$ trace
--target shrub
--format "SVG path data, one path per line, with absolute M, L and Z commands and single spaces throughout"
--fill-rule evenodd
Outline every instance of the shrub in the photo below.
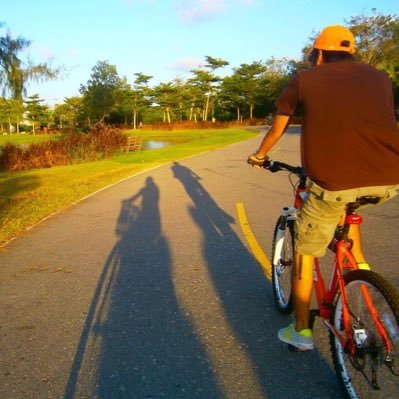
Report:
M 40 168 L 47 168 L 51 167 L 77 163 L 109 157 L 120 151 L 122 147 L 126 145 L 128 139 L 120 130 L 101 123 L 92 126 L 87 133 L 83 134 L 71 133 L 67 134 L 62 140 L 55 141 L 51 140 L 45 142 L 30 144 L 24 147 L 8 143 L 1 149 L 0 164 L 0 169 L 13 171 Z
M 144 130 L 177 130 L 198 129 L 216 129 L 220 128 L 221 129 L 229 127 L 231 123 L 216 121 L 217 122 L 205 121 L 175 121 L 169 124 L 164 122 L 155 123 L 149 124 L 151 125 L 144 124 L 142 128 Z

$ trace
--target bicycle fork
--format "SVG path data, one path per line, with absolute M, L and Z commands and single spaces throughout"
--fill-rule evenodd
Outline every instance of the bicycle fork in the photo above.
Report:
M 280 254 L 282 253 L 282 247 L 284 244 L 284 237 L 287 226 L 287 222 L 290 220 L 294 220 L 297 209 L 294 207 L 284 207 L 281 212 L 280 219 L 277 232 L 275 246 L 275 254 L 273 260 L 273 265 L 277 265 L 279 261 L 281 262 Z M 288 264 L 286 265 L 285 264 L 282 266 L 289 266 Z

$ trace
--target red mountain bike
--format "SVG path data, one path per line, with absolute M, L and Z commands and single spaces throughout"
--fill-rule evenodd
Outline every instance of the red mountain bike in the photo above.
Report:
M 363 204 L 379 202 L 377 197 L 359 197 L 356 201 L 347 205 L 345 225 L 336 230 L 335 236 L 329 247 L 335 254 L 329 285 L 325 284 L 317 257 L 314 263 L 314 290 L 318 307 L 310 311 L 310 323 L 312 328 L 316 316 L 320 316 L 329 331 L 331 353 L 336 374 L 348 398 L 399 398 L 399 293 L 385 278 L 373 271 L 360 269 L 351 252 L 351 241 L 347 238 L 350 224 L 360 224 L 363 220 L 356 212 L 357 208 Z M 278 310 L 282 313 L 289 314 L 293 311 L 291 289 L 291 272 L 294 259 L 294 223 L 296 212 L 307 196 L 308 177 L 302 168 L 275 161 L 266 161 L 263 167 L 272 172 L 288 171 L 294 190 L 294 206 L 283 208 L 274 231 L 272 250 L 272 280 L 275 303 Z M 297 176 L 298 180 L 295 184 L 290 176 Z

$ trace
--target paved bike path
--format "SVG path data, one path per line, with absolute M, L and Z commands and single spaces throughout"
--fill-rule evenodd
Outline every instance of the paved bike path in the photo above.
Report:
M 274 221 L 282 203 L 290 199 L 286 180 L 271 178 L 245 165 L 245 156 L 257 147 L 260 137 L 174 163 L 135 176 L 109 188 L 52 217 L 9 244 L 0 255 L 1 278 L 0 285 L 0 398 L 262 398 L 339 398 L 341 394 L 327 359 L 330 354 L 317 351 L 299 355 L 288 352 L 276 339 L 276 331 L 288 322 L 273 309 L 271 288 L 250 251 L 237 221 L 236 203 L 243 202 L 255 234 L 268 252 Z M 281 143 L 285 160 L 297 160 L 298 135 L 286 135 Z

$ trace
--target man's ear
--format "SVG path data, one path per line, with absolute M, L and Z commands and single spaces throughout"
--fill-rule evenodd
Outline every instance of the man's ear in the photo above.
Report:
M 321 65 L 323 62 L 323 51 L 321 50 L 319 50 L 318 57 L 316 63 L 317 66 Z

